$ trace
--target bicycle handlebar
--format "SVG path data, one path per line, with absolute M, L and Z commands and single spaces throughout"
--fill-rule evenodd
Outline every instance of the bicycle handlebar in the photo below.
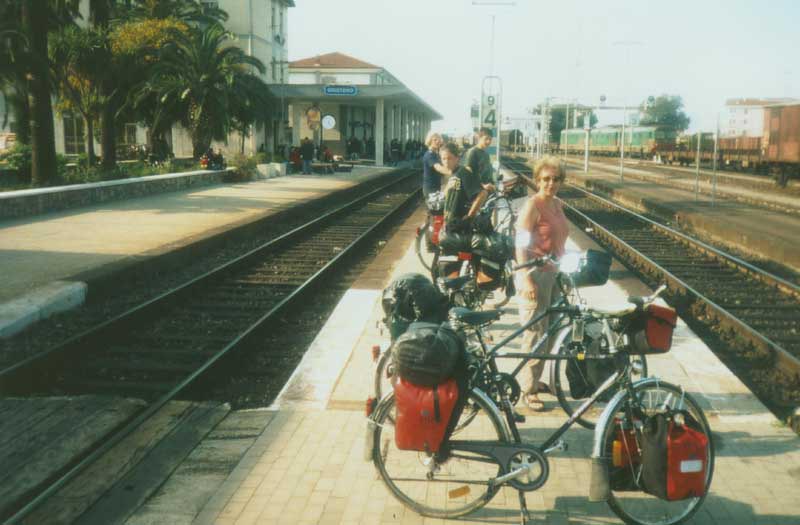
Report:
M 554 262 L 558 261 L 552 256 L 548 255 L 546 256 L 538 257 L 512 267 L 512 271 L 515 271 L 527 268 L 544 266 L 546 264 L 550 262 Z

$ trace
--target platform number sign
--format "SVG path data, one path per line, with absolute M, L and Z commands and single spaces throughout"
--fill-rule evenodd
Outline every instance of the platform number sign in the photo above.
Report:
M 484 127 L 490 129 L 494 138 L 492 144 L 487 151 L 490 156 L 492 164 L 497 172 L 499 166 L 498 149 L 499 145 L 500 127 L 501 116 L 500 111 L 500 91 L 494 92 L 487 89 L 488 85 L 484 84 L 480 115 L 480 127 Z

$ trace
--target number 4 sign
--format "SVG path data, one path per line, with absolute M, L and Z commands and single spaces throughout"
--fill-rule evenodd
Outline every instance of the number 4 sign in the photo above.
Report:
M 480 118 L 480 126 L 490 129 L 494 138 L 492 144 L 487 151 L 490 157 L 496 174 L 499 170 L 500 154 L 499 148 L 500 138 L 502 83 L 500 77 L 494 76 L 488 76 L 483 79 Z

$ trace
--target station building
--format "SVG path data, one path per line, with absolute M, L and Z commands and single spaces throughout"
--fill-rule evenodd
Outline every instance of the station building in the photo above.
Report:
M 386 69 L 338 52 L 334 52 L 290 62 L 288 70 L 288 84 L 269 86 L 273 93 L 280 101 L 285 118 L 284 139 L 286 144 L 297 146 L 305 138 L 311 138 L 316 144 L 327 146 L 333 154 L 345 155 L 348 142 L 353 137 L 363 144 L 374 141 L 375 165 L 384 165 L 384 151 L 394 138 L 404 144 L 411 140 L 423 141 L 432 121 L 442 119 L 441 115 Z

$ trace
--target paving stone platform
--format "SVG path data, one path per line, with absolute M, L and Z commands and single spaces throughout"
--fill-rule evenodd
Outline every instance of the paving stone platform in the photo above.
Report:
M 262 417 L 270 419 L 261 435 L 193 522 L 199 524 L 439 524 L 451 521 L 421 517 L 397 501 L 384 486 L 372 464 L 363 460 L 364 430 L 363 402 L 371 392 L 373 367 L 369 348 L 383 337 L 375 323 L 382 317 L 378 292 L 388 280 L 378 285 L 375 273 L 380 265 L 394 275 L 422 269 L 411 248 L 413 230 L 423 216 L 417 213 L 385 249 L 394 254 L 368 270 L 369 276 L 356 285 L 357 293 L 345 298 L 340 313 L 334 313 L 311 355 L 293 379 L 296 386 L 323 374 L 323 388 L 289 388 Z M 681 321 L 676 330 L 672 352 L 649 360 L 650 373 L 679 384 L 698 399 L 707 413 L 717 447 L 716 465 L 711 492 L 702 508 L 689 523 L 709 525 L 800 525 L 800 439 L 778 421 Z M 620 522 L 604 503 L 588 503 L 589 466 L 592 432 L 574 426 L 564 437 L 570 443 L 570 451 L 550 456 L 551 478 L 543 488 L 526 496 L 534 524 L 591 524 Z M 627 296 L 649 293 L 649 289 L 617 263 L 612 268 L 613 281 L 604 286 L 583 290 L 587 301 L 602 307 L 620 304 Z M 519 523 L 516 491 L 504 488 L 483 510 L 452 523 Z M 527 422 L 521 426 L 524 437 L 539 442 L 567 419 L 553 398 L 544 397 L 549 410 L 541 414 L 527 413 Z M 517 324 L 513 300 L 493 332 L 498 338 Z M 595 246 L 580 230 L 573 228 L 569 239 L 572 247 L 584 249 Z M 358 306 L 353 306 L 354 297 L 359 297 Z

